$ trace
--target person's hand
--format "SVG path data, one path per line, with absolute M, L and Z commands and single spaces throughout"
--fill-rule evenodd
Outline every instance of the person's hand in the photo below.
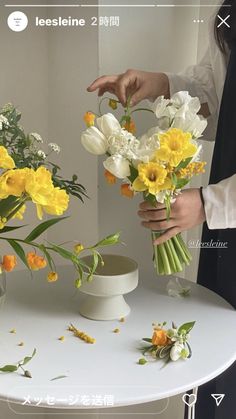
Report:
M 204 207 L 201 200 L 199 189 L 193 188 L 183 190 L 181 194 L 177 197 L 175 202 L 171 206 L 171 213 L 169 221 L 166 218 L 166 209 L 164 204 L 157 203 L 155 207 L 145 201 L 140 204 L 140 209 L 137 214 L 144 220 L 141 224 L 145 227 L 155 231 L 163 230 L 163 232 L 159 238 L 153 242 L 156 244 L 161 244 L 182 231 L 188 230 L 204 222 L 206 218 Z
M 117 75 L 105 75 L 98 78 L 87 88 L 87 92 L 95 92 L 98 88 L 98 96 L 102 96 L 106 91 L 115 95 L 124 107 L 126 106 L 128 97 L 131 95 L 132 97 L 130 105 L 134 106 L 142 100 L 145 99 L 149 99 L 153 101 L 159 96 L 164 95 L 167 99 L 170 95 L 169 88 L 169 80 L 166 74 L 142 71 L 129 69 L 124 73 Z

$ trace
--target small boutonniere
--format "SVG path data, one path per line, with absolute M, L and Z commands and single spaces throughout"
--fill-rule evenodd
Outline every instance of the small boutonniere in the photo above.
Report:
M 161 323 L 153 324 L 153 333 L 152 338 L 143 338 L 142 340 L 150 344 L 149 346 L 142 347 L 141 350 L 144 356 L 148 354 L 157 359 L 162 359 L 167 362 L 172 361 L 176 361 L 180 359 L 187 359 L 191 357 L 192 353 L 191 348 L 189 344 L 190 332 L 194 326 L 195 321 L 191 322 L 185 323 L 178 328 L 172 321 L 172 328 L 168 329 L 165 328 L 167 322 Z M 139 364 L 143 365 L 148 362 L 145 358 L 141 358 L 138 362 Z

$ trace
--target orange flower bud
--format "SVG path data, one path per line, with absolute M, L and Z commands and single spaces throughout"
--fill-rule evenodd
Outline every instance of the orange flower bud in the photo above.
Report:
M 115 184 L 116 182 L 116 177 L 111 173 L 107 170 L 105 170 L 104 173 L 104 175 L 106 179 L 109 184 Z
M 122 184 L 121 187 L 121 194 L 126 197 L 131 198 L 134 196 L 134 193 L 132 189 L 131 189 L 129 184 Z
M 3 258 L 2 265 L 1 265 L 4 270 L 8 272 L 12 271 L 15 267 L 17 263 L 17 259 L 15 255 L 4 255 Z
M 29 252 L 27 255 L 27 262 L 30 268 L 30 269 L 34 270 L 38 270 L 43 268 L 46 267 L 47 263 L 45 259 L 42 257 L 37 255 L 33 252 Z
M 135 134 L 136 130 L 136 127 L 134 121 L 131 119 L 130 121 L 126 121 L 125 126 L 124 124 L 124 128 L 128 131 L 133 134 Z
M 86 112 L 83 118 L 85 123 L 86 123 L 87 127 L 93 126 L 94 125 L 95 115 L 96 114 L 92 114 L 94 113 L 87 111 L 89 112 Z
M 48 283 L 49 282 L 54 282 L 58 280 L 58 275 L 57 273 L 52 271 L 53 272 L 49 272 L 47 276 Z
M 167 336 L 167 332 L 165 330 L 161 329 L 157 330 L 154 330 L 152 338 L 152 343 L 153 345 L 164 346 L 168 344 L 169 340 Z

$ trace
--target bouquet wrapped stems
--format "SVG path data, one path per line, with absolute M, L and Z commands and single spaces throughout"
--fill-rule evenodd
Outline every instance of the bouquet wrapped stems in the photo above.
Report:
M 184 265 L 189 265 L 192 257 L 180 233 L 168 240 L 164 243 L 157 245 L 153 244 L 153 259 L 155 268 L 157 275 L 170 275 L 174 273 L 181 272 L 183 269 Z M 152 238 L 153 242 L 163 233 L 160 231 L 152 231 Z

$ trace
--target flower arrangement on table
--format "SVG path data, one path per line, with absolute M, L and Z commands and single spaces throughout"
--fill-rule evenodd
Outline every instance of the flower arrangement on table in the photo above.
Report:
M 107 155 L 103 163 L 105 170 L 105 176 L 110 184 L 114 184 L 118 178 L 122 180 L 121 192 L 124 196 L 131 197 L 141 192 L 145 200 L 155 207 L 156 203 L 164 203 L 166 210 L 166 219 L 171 218 L 171 204 L 184 187 L 196 175 L 204 172 L 205 162 L 200 160 L 201 147 L 197 140 L 201 136 L 207 125 L 207 121 L 202 117 L 198 115 L 201 106 L 198 98 L 193 98 L 186 92 L 180 92 L 167 99 L 160 97 L 154 102 L 153 109 L 139 108 L 132 110 L 129 105 L 130 99 L 119 122 L 112 113 L 102 114 L 100 101 L 99 110 L 100 115 L 96 115 L 90 111 L 85 114 L 84 119 L 87 125 L 87 129 L 81 135 L 82 144 L 88 152 L 97 155 Z M 154 245 L 154 264 L 158 275 L 167 275 L 182 271 L 185 264 L 189 264 L 192 257 L 179 232 L 179 234 L 162 244 Z M 138 111 L 148 111 L 154 113 L 157 119 L 157 125 L 149 130 L 138 139 L 135 135 L 135 124 L 133 120 L 133 114 Z M 102 101 L 108 99 L 109 105 L 113 110 L 117 108 L 119 101 L 103 97 Z M 160 231 L 152 231 L 153 242 L 163 233 L 164 229 Z
M 153 324 L 153 333 L 152 338 L 143 338 L 142 340 L 150 344 L 148 347 L 147 345 L 141 349 L 143 355 L 149 354 L 152 358 L 157 359 L 162 359 L 167 362 L 172 361 L 176 361 L 180 359 L 187 359 L 191 357 L 192 353 L 191 348 L 189 344 L 190 332 L 194 326 L 195 322 L 186 323 L 178 327 L 172 322 L 172 328 L 168 329 L 163 328 L 166 326 L 166 322 L 163 323 Z M 139 364 L 143 365 L 149 362 L 144 358 L 139 358 Z
M 119 234 L 110 235 L 92 246 L 86 248 L 80 243 L 76 244 L 72 251 L 60 245 L 52 243 L 39 243 L 35 240 L 49 228 L 68 217 L 51 218 L 39 224 L 24 238 L 5 237 L 5 233 L 9 233 L 24 226 L 7 226 L 13 218 L 23 219 L 27 203 L 32 202 L 36 207 L 38 217 L 41 221 L 44 214 L 60 216 L 68 209 L 70 194 L 83 202 L 83 198 L 87 197 L 85 188 L 78 181 L 78 177 L 74 174 L 71 180 L 65 179 L 60 175 L 60 167 L 48 159 L 52 152 L 60 153 L 60 147 L 54 143 L 47 144 L 50 150 L 47 154 L 38 147 L 44 142 L 38 133 L 26 134 L 20 124 L 21 114 L 13 105 L 7 104 L 0 110 L 0 240 L 7 241 L 16 254 L 3 256 L 0 266 L 1 270 L 9 272 L 14 268 L 17 262 L 17 256 L 31 272 L 44 268 L 48 265 L 50 269 L 47 276 L 48 282 L 54 282 L 59 278 L 52 254 L 55 253 L 68 260 L 73 264 L 77 273 L 77 278 L 75 282 L 76 287 L 79 287 L 84 279 L 91 280 L 99 262 L 104 262 L 98 248 L 118 243 L 119 239 Z M 87 266 L 81 259 L 81 252 L 89 251 L 93 256 L 93 266 Z M 32 249 L 26 254 L 24 249 L 25 245 Z

